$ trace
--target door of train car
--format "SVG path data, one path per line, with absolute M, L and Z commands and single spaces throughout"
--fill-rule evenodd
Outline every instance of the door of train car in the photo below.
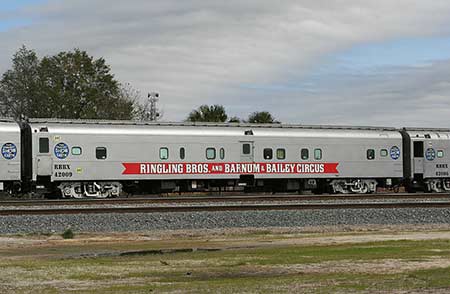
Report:
M 240 158 L 241 162 L 254 162 L 254 142 L 252 141 L 241 141 L 241 151 Z
M 38 137 L 38 151 L 36 156 L 37 164 L 37 175 L 40 176 L 51 176 L 52 174 L 52 159 L 50 151 L 50 142 L 49 137 L 47 134 L 43 134 Z
M 413 156 L 414 154 L 413 161 L 413 166 L 414 176 L 415 178 L 420 177 L 418 178 L 423 177 L 424 169 L 424 142 L 422 141 L 414 141 L 413 144 Z

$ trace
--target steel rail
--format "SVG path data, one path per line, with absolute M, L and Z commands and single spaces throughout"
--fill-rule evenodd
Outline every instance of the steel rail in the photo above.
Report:
M 387 202 L 379 203 L 344 203 L 322 204 L 282 204 L 278 205 L 274 204 L 235 205 L 212 205 L 190 206 L 161 206 L 139 207 L 118 207 L 76 208 L 42 209 L 18 209 L 0 210 L 0 216 L 23 215 L 56 215 L 79 214 L 132 213 L 164 213 L 187 212 L 207 212 L 230 211 L 260 211 L 283 210 L 309 210 L 352 209 L 381 209 L 404 208 L 450 208 L 450 201 L 448 202 L 409 202 L 391 203 Z
M 168 196 L 170 197 L 151 197 L 98 199 L 73 199 L 51 200 L 19 200 L 9 201 L 11 200 L 0 201 L 0 206 L 38 206 L 65 205 L 69 206 L 74 205 L 90 205 L 113 204 L 147 204 L 170 203 L 194 203 L 217 202 L 246 202 L 265 201 L 269 202 L 280 201 L 304 201 L 360 200 L 412 199 L 428 198 L 431 199 L 450 199 L 450 194 L 437 194 L 425 193 L 405 194 L 394 193 L 392 194 L 364 194 L 344 195 L 340 194 L 314 195 L 273 195 L 219 196 L 200 196 L 178 197 Z

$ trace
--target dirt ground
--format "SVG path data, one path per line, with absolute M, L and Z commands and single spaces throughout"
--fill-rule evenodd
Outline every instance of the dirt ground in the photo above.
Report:
M 61 293 L 70 288 L 82 292 L 90 287 L 124 286 L 132 283 L 143 286 L 154 285 L 156 276 L 143 278 L 139 274 L 151 268 L 164 280 L 169 269 L 174 271 L 173 277 L 182 268 L 197 268 L 198 283 L 208 278 L 217 281 L 246 278 L 267 279 L 271 277 L 296 278 L 285 283 L 287 288 L 283 288 L 279 285 L 266 288 L 254 288 L 253 284 L 248 286 L 249 292 L 258 289 L 268 292 L 275 289 L 286 293 L 300 289 L 304 292 L 320 292 L 343 283 L 338 277 L 343 277 L 357 275 L 361 280 L 360 284 L 374 276 L 402 277 L 406 281 L 412 280 L 419 289 L 413 288 L 406 291 L 395 288 L 390 292 L 401 293 L 450 292 L 441 281 L 431 283 L 442 286 L 429 289 L 426 282 L 422 287 L 423 277 L 415 279 L 409 273 L 429 270 L 429 275 L 437 269 L 442 276 L 450 272 L 450 225 L 401 226 L 366 226 L 286 228 L 158 231 L 134 233 L 100 234 L 75 234 L 75 239 L 64 239 L 58 235 L 0 236 L 0 258 L 4 280 L 0 279 L 0 289 L 5 293 L 26 292 L 34 287 L 44 285 L 36 283 L 36 277 L 31 275 L 28 279 L 13 279 L 21 275 L 30 264 L 30 260 L 47 262 L 56 260 L 63 263 L 69 260 L 91 260 L 85 269 L 79 264 L 75 269 L 79 276 L 73 278 L 74 273 L 69 271 L 63 276 L 49 269 L 48 280 L 43 293 L 55 291 Z M 129 275 L 134 278 L 104 280 L 103 276 L 99 278 L 87 277 L 87 273 L 98 269 L 96 258 L 120 258 L 120 265 L 128 255 L 134 268 L 126 268 L 119 266 L 115 270 L 102 268 L 103 274 L 113 277 L 116 272 L 122 270 L 120 276 Z M 177 286 L 184 282 L 184 278 L 167 284 L 162 292 L 179 293 Z M 282 260 L 283 250 L 295 250 L 303 247 L 306 253 L 301 252 L 289 255 L 286 260 Z M 384 252 L 383 248 L 397 248 L 403 246 L 406 252 Z M 328 252 L 314 254 L 314 246 L 333 251 L 333 256 Z M 316 276 L 332 277 L 333 282 L 311 279 Z M 233 292 L 236 288 L 213 288 L 227 293 Z M 196 259 L 182 254 L 190 252 L 201 255 Z M 188 292 L 209 292 L 199 286 Z M 364 249 L 369 249 L 369 257 L 360 258 Z M 152 254 L 151 260 L 132 258 Z M 420 249 L 420 255 L 407 255 L 414 249 Z M 368 285 L 363 292 L 378 292 Z M 32 264 L 42 273 L 44 265 Z M 268 258 L 267 253 L 273 260 L 265 263 L 260 261 Z M 299 256 L 303 259 L 296 261 L 288 260 Z M 417 242 L 424 248 L 413 248 Z M 380 280 L 373 280 L 372 286 L 377 284 Z M 28 269 L 24 273 L 29 275 L 33 272 Z M 214 283 L 207 287 L 219 287 Z M 276 255 L 280 249 L 280 260 Z M 136 289 L 136 293 L 147 292 Z M 171 254 L 169 260 L 163 257 Z M 213 255 L 219 251 L 223 255 Z M 60 285 L 62 278 L 64 286 Z
M 0 249 L 14 248 L 39 247 L 63 245 L 77 245 L 119 243 L 125 243 L 157 241 L 173 242 L 177 244 L 176 240 L 185 239 L 193 241 L 203 241 L 217 244 L 224 243 L 224 249 L 231 246 L 245 247 L 289 245 L 306 245 L 358 243 L 400 240 L 417 240 L 450 239 L 450 224 L 441 225 L 403 225 L 387 226 L 383 225 L 351 226 L 340 226 L 296 228 L 238 228 L 228 229 L 194 230 L 153 231 L 125 233 L 89 233 L 77 234 L 75 239 L 64 239 L 58 235 L 14 235 L 0 236 Z

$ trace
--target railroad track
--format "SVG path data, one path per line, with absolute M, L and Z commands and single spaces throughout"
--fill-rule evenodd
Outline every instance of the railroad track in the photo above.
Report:
M 81 208 L 66 208 L 32 209 L 20 209 L 0 210 L 0 216 L 15 215 L 23 216 L 24 215 L 56 215 L 79 214 L 129 213 L 164 213 L 187 212 L 206 212 L 229 211 L 259 211 L 282 210 L 312 210 L 335 209 L 382 209 L 405 208 L 450 208 L 450 200 L 443 202 L 407 202 L 391 203 L 387 202 L 379 203 L 344 203 L 322 204 L 263 204 L 241 205 L 219 205 L 173 206 L 126 207 L 103 207 L 91 208 L 87 207 Z
M 267 202 L 312 201 L 352 200 L 382 200 L 405 199 L 418 199 L 422 198 L 433 199 L 446 199 L 450 200 L 450 194 L 414 193 L 416 194 L 396 193 L 391 194 L 366 194 L 344 195 L 340 194 L 328 195 L 264 195 L 228 196 L 212 196 L 168 197 L 144 197 L 122 198 L 100 199 L 73 199 L 51 200 L 0 200 L 0 207 L 11 206 L 48 206 L 57 205 L 61 206 L 94 205 L 102 205 L 107 204 L 111 205 L 136 204 L 155 204 L 178 203 L 203 203 L 226 202 L 253 202 L 262 201 Z

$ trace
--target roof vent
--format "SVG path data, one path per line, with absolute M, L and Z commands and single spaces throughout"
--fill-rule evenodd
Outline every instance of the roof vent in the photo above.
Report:
M 425 134 L 425 136 L 424 134 L 425 138 L 430 139 L 431 138 L 430 134 Z
M 48 132 L 48 128 L 46 127 L 41 127 L 40 130 L 40 132 Z
M 253 135 L 253 131 L 251 130 L 246 130 L 244 133 L 244 135 Z

